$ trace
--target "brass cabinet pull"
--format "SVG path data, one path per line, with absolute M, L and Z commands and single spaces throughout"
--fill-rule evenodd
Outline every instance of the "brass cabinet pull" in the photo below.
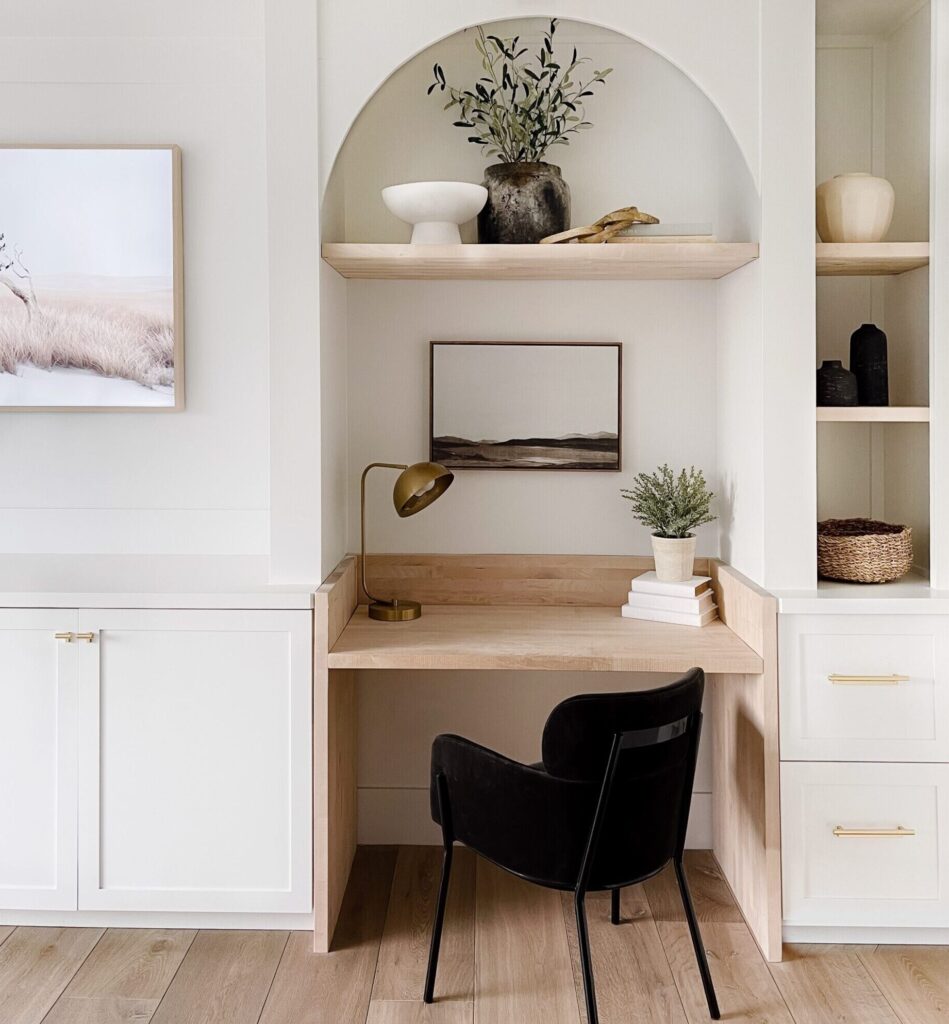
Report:
M 916 835 L 915 829 L 909 829 L 899 825 L 895 828 L 845 828 L 838 825 L 832 830 L 835 837 L 885 838 L 894 837 L 912 837 Z
M 884 686 L 897 685 L 901 682 L 906 682 L 910 680 L 910 676 L 899 674 L 877 675 L 847 675 L 834 673 L 827 676 L 829 682 L 836 685 L 879 685 Z
M 82 641 L 88 643 L 93 643 L 95 636 L 95 632 L 81 632 L 74 635 L 76 640 Z
M 96 635 L 95 632 L 82 632 L 78 633 L 70 632 L 58 632 L 53 635 L 57 640 L 62 640 L 67 643 L 72 643 L 76 641 L 82 641 L 88 643 L 93 643 Z
M 76 635 L 72 632 L 58 632 L 54 634 L 55 639 L 64 641 L 67 643 L 72 643 L 74 640 Z

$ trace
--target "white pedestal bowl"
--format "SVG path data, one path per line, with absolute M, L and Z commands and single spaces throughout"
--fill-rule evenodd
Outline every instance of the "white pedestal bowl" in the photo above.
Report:
M 397 217 L 413 226 L 411 244 L 448 245 L 461 243 L 459 226 L 477 216 L 487 201 L 487 189 L 480 185 L 454 181 L 409 182 L 382 189 L 382 198 L 388 209 Z

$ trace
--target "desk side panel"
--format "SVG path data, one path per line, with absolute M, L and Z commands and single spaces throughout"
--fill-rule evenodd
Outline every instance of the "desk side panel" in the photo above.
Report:
M 767 960 L 780 961 L 782 954 L 781 926 L 782 922 L 780 844 L 780 812 L 777 671 L 777 611 L 775 598 L 726 565 L 713 561 L 710 569 L 721 615 L 726 624 L 763 659 L 761 675 L 716 675 L 711 678 L 713 757 L 713 851 L 754 936 Z
M 315 595 L 313 735 L 314 799 L 314 951 L 329 952 L 356 847 L 357 803 L 356 798 L 356 712 L 354 672 L 329 669 L 328 654 L 352 616 L 357 604 L 356 559 L 347 556 Z

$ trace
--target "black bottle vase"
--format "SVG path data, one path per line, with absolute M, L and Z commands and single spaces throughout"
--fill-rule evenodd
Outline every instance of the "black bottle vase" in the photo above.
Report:
M 850 366 L 857 379 L 858 401 L 861 406 L 885 406 L 889 405 L 888 390 L 887 339 L 885 333 L 873 324 L 864 323 L 852 334 L 850 345 Z
M 840 360 L 825 360 L 817 372 L 817 406 L 856 406 L 858 402 L 858 386 L 855 374 L 845 369 Z

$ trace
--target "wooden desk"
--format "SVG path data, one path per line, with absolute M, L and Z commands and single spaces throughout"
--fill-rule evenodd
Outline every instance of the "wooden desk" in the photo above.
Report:
M 781 957 L 781 904 L 776 632 L 776 600 L 723 563 L 701 559 L 695 571 L 711 574 L 722 620 L 701 629 L 625 619 L 619 614 L 631 577 L 652 568 L 652 559 L 613 556 L 385 555 L 372 557 L 371 580 L 381 596 L 420 600 L 426 605 L 419 621 L 392 624 L 370 620 L 358 584 L 357 558 L 348 556 L 320 589 L 315 598 L 314 705 L 314 945 L 317 952 L 329 949 L 356 845 L 356 738 L 355 669 L 683 672 L 698 665 L 709 675 L 709 735 L 713 740 L 713 850 L 758 943 L 769 960 Z
M 420 619 L 396 625 L 368 619 L 366 605 L 360 605 L 328 654 L 329 669 L 421 669 L 552 670 L 648 672 L 685 672 L 699 664 L 709 673 L 761 674 L 764 661 L 721 621 L 697 628 L 622 618 L 618 608 L 442 605 L 428 605 Z

